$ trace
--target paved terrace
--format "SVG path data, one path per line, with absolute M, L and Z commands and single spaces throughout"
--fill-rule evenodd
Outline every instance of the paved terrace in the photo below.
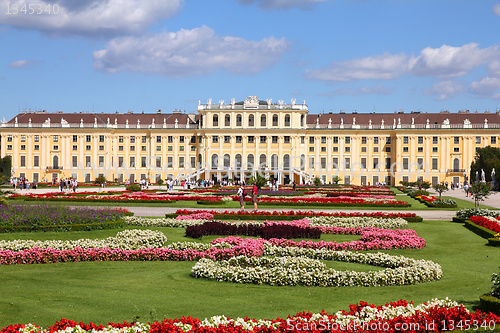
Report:
M 168 213 L 175 213 L 178 207 L 125 207 L 137 216 L 150 216 L 161 217 Z M 301 207 L 296 209 L 292 208 L 259 208 L 260 211 L 291 210 L 310 210 L 320 212 L 351 212 L 355 211 L 366 212 L 397 212 L 397 210 L 365 209 L 347 209 L 337 208 L 327 209 L 323 208 L 317 209 L 309 209 L 306 207 Z M 425 220 L 451 220 L 455 215 L 455 211 L 426 210 L 412 210 L 412 212 L 420 216 Z M 500 209 L 500 194 L 494 191 L 482 204 Z M 473 198 L 465 196 L 465 192 L 460 189 L 455 189 L 443 193 L 444 196 L 454 197 L 473 202 Z M 45 193 L 57 191 L 57 188 L 41 188 L 34 190 L 29 190 L 30 193 Z M 228 210 L 233 211 L 239 210 L 239 208 L 208 208 L 202 206 L 198 209 L 206 209 L 220 211 Z M 80 188 L 79 191 L 93 191 L 97 192 L 104 190 L 100 188 Z M 106 187 L 105 190 L 109 191 L 118 190 L 123 190 L 123 187 Z M 247 203 L 246 210 L 252 210 L 254 205 Z M 16 193 L 27 193 L 27 191 L 17 189 Z M 150 189 L 158 189 L 158 186 L 150 186 Z M 179 187 L 176 187 L 174 191 L 183 190 Z M 400 196 L 406 194 L 397 194 L 396 199 Z M 401 212 L 409 212 L 411 211 L 405 210 Z

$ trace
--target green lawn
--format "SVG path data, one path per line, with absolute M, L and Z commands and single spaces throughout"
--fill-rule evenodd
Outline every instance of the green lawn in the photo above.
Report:
M 500 248 L 486 246 L 486 240 L 472 233 L 460 224 L 443 221 L 427 221 L 409 225 L 428 241 L 426 248 L 421 250 L 401 250 L 384 252 L 420 259 L 432 260 L 442 265 L 444 276 L 440 281 L 410 286 L 377 287 L 373 288 L 355 287 L 330 288 L 310 287 L 274 287 L 262 285 L 243 285 L 196 279 L 189 276 L 193 262 L 94 262 L 28 265 L 0 266 L 0 327 L 15 323 L 35 322 L 46 327 L 63 317 L 79 321 L 101 323 L 139 320 L 147 321 L 186 316 L 194 316 L 200 318 L 223 314 L 231 317 L 246 316 L 258 318 L 275 318 L 306 310 L 335 312 L 361 300 L 376 304 L 403 299 L 419 303 L 435 298 L 450 298 L 464 304 L 471 309 L 478 304 L 479 295 L 491 289 L 490 275 L 499 269 Z M 0 234 L 0 239 L 48 239 L 103 238 L 115 235 L 118 230 L 95 230 L 89 232 Z M 170 241 L 191 240 L 184 237 L 184 229 L 168 228 L 151 228 L 165 233 Z M 339 269 L 365 270 L 364 265 L 328 263 Z M 322 239 L 342 241 L 357 239 L 359 236 L 327 235 Z M 205 237 L 203 243 L 217 237 Z

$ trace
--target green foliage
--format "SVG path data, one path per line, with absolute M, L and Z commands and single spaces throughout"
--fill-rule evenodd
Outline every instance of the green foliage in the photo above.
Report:
M 0 205 L 6 206 L 10 206 L 9 205 L 5 198 L 0 198 Z
M 425 196 L 429 195 L 429 192 L 425 190 L 414 190 L 410 192 L 410 195 L 414 196 L 421 195 L 427 195 Z
M 446 185 L 436 184 L 433 187 L 434 190 L 438 193 L 439 193 L 439 199 L 441 202 L 441 197 L 442 193 L 448 190 L 448 189 Z
M 471 163 L 470 177 L 469 181 L 472 185 L 476 179 L 476 173 L 477 171 L 480 179 L 482 170 L 485 172 L 485 177 L 487 182 L 492 181 L 491 176 L 492 169 L 495 168 L 495 170 L 499 172 L 495 174 L 495 181 L 498 186 L 500 179 L 500 148 L 486 146 L 486 147 L 478 149 L 475 158 L 474 162 Z
M 101 175 L 96 178 L 95 179 L 94 183 L 101 185 L 105 183 L 106 181 L 106 177 L 102 175 Z
M 129 184 L 126 188 L 127 192 L 128 191 L 136 192 L 141 190 L 141 188 L 139 184 L 133 183 L 134 184 Z
M 161 186 L 165 183 L 164 182 L 161 178 L 159 179 L 158 179 L 157 183 L 160 187 Z
M 332 180 L 334 184 L 338 184 L 340 180 L 340 177 L 338 176 L 334 176 Z
M 254 184 L 260 189 L 264 186 L 266 185 L 269 180 L 270 179 L 268 179 L 260 174 L 261 173 L 257 172 L 255 177 L 251 177 L 248 181 L 248 184 Z
M 313 184 L 317 186 L 320 186 L 321 184 L 321 179 L 319 177 L 315 177 L 313 181 Z
M 479 205 L 479 202 L 485 200 L 491 193 L 491 187 L 489 183 L 479 182 L 473 184 L 469 187 L 469 191 L 474 199 L 476 209 Z
M 500 274 L 494 273 L 491 278 L 491 280 L 493 283 L 492 292 L 492 296 L 499 298 L 500 298 Z
M 11 176 L 12 167 L 12 163 L 11 156 L 6 156 L 2 158 L 0 158 L 0 184 L 2 184 L 6 183 Z

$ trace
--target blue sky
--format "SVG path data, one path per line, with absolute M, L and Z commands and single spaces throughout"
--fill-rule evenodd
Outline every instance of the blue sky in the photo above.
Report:
M 194 112 L 199 101 L 242 100 L 253 94 L 262 99 L 306 101 L 311 113 L 347 111 L 370 112 L 418 111 L 429 112 L 468 110 L 483 112 L 500 110 L 500 1 L 475 0 L 161 0 L 0 0 L 0 116 L 10 119 L 21 109 L 74 112 L 86 111 L 105 112 L 154 112 L 159 109 L 170 113 L 174 108 Z

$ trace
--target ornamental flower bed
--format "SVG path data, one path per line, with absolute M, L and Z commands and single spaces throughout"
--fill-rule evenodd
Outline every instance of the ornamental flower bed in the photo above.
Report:
M 209 235 L 241 235 L 257 237 L 261 237 L 265 239 L 278 238 L 292 239 L 293 238 L 302 238 L 319 239 L 321 235 L 321 231 L 320 229 L 307 226 L 299 226 L 288 223 L 270 223 L 258 225 L 245 223 L 233 224 L 213 221 L 215 222 L 206 222 L 200 225 L 188 226 L 186 229 L 186 237 L 199 238 Z
M 282 197 L 278 198 L 272 197 L 259 197 L 258 200 L 259 204 L 272 205 L 292 204 L 295 206 L 309 206 L 312 204 L 316 204 L 330 206 L 351 206 L 370 207 L 374 206 L 397 207 L 408 207 L 411 205 L 406 202 L 393 199 L 378 199 L 370 197 L 362 198 L 356 198 L 344 196 L 331 198 L 323 197 L 300 197 L 286 198 Z M 247 196 L 244 201 L 251 202 L 252 198 Z M 233 196 L 233 200 L 235 201 L 239 200 L 239 197 Z
M 327 287 L 354 286 L 362 286 L 366 287 L 396 285 L 407 285 L 439 280 L 442 275 L 441 266 L 431 261 L 418 260 L 379 253 L 368 253 L 364 254 L 347 251 L 340 251 L 288 248 L 269 246 L 265 246 L 264 256 L 258 257 L 237 256 L 224 260 L 201 259 L 192 268 L 191 275 L 198 278 L 204 278 L 236 283 L 265 284 L 283 286 L 293 286 L 297 285 Z M 333 269 L 328 269 L 319 259 L 360 263 L 388 268 L 378 271 L 360 272 L 354 271 L 337 271 Z
M 179 319 L 165 319 L 161 322 L 143 323 L 135 322 L 109 323 L 105 326 L 92 323 L 87 324 L 66 319 L 62 319 L 50 327 L 44 328 L 31 323 L 25 324 L 15 324 L 1 329 L 0 333 L 65 333 L 70 332 L 93 333 L 115 333 L 119 332 L 152 333 L 189 332 L 195 333 L 240 332 L 288 332 L 325 331 L 337 333 L 344 332 L 348 333 L 367 332 L 409 332 L 413 333 L 440 332 L 458 329 L 493 330 L 499 322 L 499 318 L 495 314 L 478 311 L 470 313 L 463 305 L 447 299 L 442 300 L 435 299 L 416 306 L 411 302 L 403 300 L 376 306 L 362 301 L 357 304 L 350 305 L 348 311 L 342 310 L 330 315 L 324 311 L 318 313 L 302 312 L 283 318 L 269 319 L 237 318 L 230 318 L 222 315 L 206 318 L 202 320 L 190 317 L 183 317 Z
M 452 199 L 448 199 L 440 200 L 437 198 L 433 196 L 425 195 L 417 195 L 412 197 L 423 203 L 429 207 L 444 208 L 452 208 L 457 207 L 456 202 L 456 201 Z
M 214 215 L 214 219 L 232 219 L 236 218 L 241 220 L 254 219 L 283 219 L 298 219 L 311 216 L 324 216 L 347 217 L 366 217 L 395 218 L 399 217 L 411 222 L 421 222 L 422 218 L 413 213 L 405 212 L 337 212 L 330 213 L 328 212 L 304 211 L 297 210 L 283 211 L 257 211 L 257 212 L 248 210 L 244 211 L 229 211 L 197 210 L 177 209 L 175 214 L 166 214 L 166 217 L 175 217 L 179 215 L 185 215 L 206 212 Z
M 121 226 L 123 223 L 120 219 L 126 215 L 131 215 L 128 211 L 122 208 L 116 209 L 94 209 L 82 207 L 78 208 L 62 207 L 47 205 L 10 205 L 8 206 L 0 205 L 0 232 L 19 231 L 48 230 L 66 230 L 104 228 L 113 228 Z
M 471 222 L 475 224 L 486 228 L 497 233 L 500 233 L 500 222 L 498 217 L 484 216 L 474 216 L 470 217 Z

